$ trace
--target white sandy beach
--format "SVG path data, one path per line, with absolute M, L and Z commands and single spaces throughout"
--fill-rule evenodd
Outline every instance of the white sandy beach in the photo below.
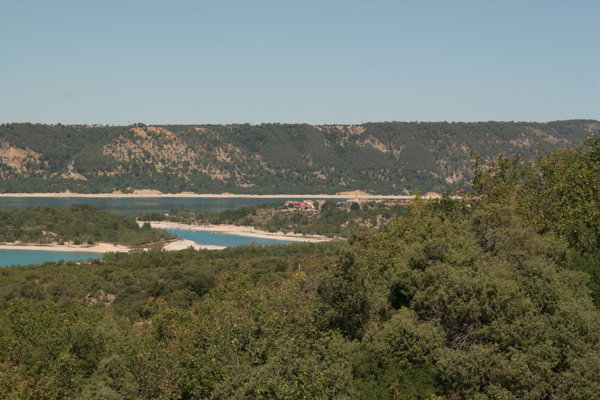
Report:
M 190 240 L 183 239 L 179 239 L 169 243 L 163 247 L 163 250 L 174 251 L 187 249 L 187 248 L 191 247 L 197 250 L 201 249 L 214 250 L 221 250 L 227 248 L 224 246 L 212 245 L 208 245 L 200 244 Z
M 177 229 L 197 231 L 204 231 L 234 235 L 269 239 L 302 242 L 321 242 L 330 241 L 334 239 L 323 236 L 313 235 L 305 235 L 293 233 L 275 232 L 269 232 L 256 229 L 252 227 L 231 225 L 221 224 L 223 225 L 195 225 L 185 224 L 167 221 L 150 221 L 152 228 L 165 229 Z M 137 223 L 144 223 L 140 221 Z

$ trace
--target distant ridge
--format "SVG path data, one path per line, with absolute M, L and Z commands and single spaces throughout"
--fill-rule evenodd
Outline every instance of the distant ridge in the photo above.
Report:
M 387 122 L 356 125 L 318 125 L 298 124 L 172 125 L 150 126 L 139 124 L 129 126 L 49 125 L 22 123 L 0 125 L 0 193 L 41 192 L 109 193 L 115 191 L 156 190 L 164 193 L 187 192 L 201 193 L 296 194 L 329 193 L 360 191 L 379 194 L 403 194 L 463 188 L 471 183 L 471 158 L 474 153 L 487 157 L 503 154 L 529 159 L 556 148 L 579 144 L 587 137 L 600 135 L 600 122 L 595 120 L 570 120 L 544 123 L 508 122 L 447 123 Z

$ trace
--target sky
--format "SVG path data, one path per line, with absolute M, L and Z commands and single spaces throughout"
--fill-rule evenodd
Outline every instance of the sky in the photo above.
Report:
M 61 0 L 0 0 L 0 121 L 77 124 L 262 123 L 361 123 L 371 121 L 543 121 L 580 118 L 600 120 L 600 1 L 508 0 L 497 1 L 361 0 L 244 1 Z

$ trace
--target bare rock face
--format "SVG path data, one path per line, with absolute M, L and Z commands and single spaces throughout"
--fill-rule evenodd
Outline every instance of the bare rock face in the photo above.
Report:
M 5 139 L 0 138 L 0 164 L 3 164 L 11 169 L 14 174 L 23 176 L 29 175 L 43 165 L 42 158 L 42 154 L 33 151 L 29 149 L 24 149 L 13 146 Z

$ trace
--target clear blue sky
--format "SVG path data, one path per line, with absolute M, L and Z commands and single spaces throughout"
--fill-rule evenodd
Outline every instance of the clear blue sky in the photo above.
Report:
M 311 123 L 352 123 L 397 120 L 407 121 L 548 120 L 578 118 L 600 119 L 600 1 L 507 0 L 321 1 L 303 0 L 184 1 L 0 0 L 0 122 L 91 123 L 125 124 L 137 122 L 162 123 L 306 122 Z

